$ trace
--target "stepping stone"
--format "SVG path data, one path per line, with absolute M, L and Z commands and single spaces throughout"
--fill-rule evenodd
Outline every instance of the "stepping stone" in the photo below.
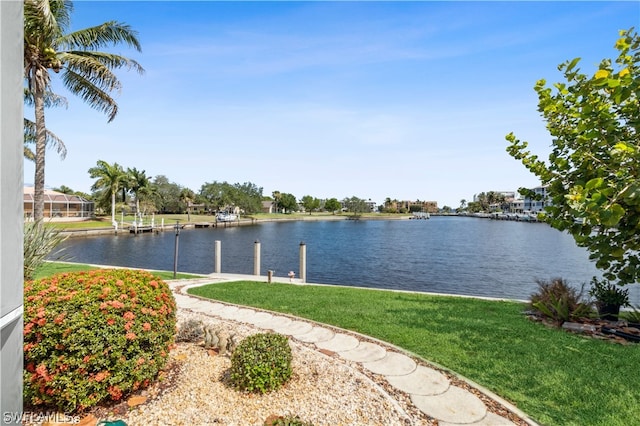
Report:
M 260 323 L 258 326 L 259 327 L 266 330 L 267 329 L 275 330 L 281 327 L 283 327 L 291 323 L 293 321 L 289 318 L 280 316 L 273 316 L 271 319 Z
M 282 327 L 278 327 L 275 331 L 282 334 L 291 336 L 308 333 L 313 327 L 313 325 L 307 322 L 295 320 L 294 319 L 291 323 L 286 325 Z
M 491 412 L 487 412 L 487 414 L 481 421 L 476 422 L 464 425 L 466 426 L 515 426 L 515 424 L 508 419 L 497 415 Z M 459 426 L 459 424 L 455 424 L 446 422 L 439 422 L 439 426 Z
M 316 343 L 326 341 L 332 339 L 335 333 L 328 329 L 322 327 L 314 326 L 310 332 L 300 335 L 296 335 L 295 338 L 303 342 L 310 343 Z
M 249 319 L 253 317 L 256 313 L 256 311 L 252 309 L 245 308 L 241 308 L 231 314 L 231 319 L 238 321 L 246 322 Z
M 447 391 L 450 387 L 450 383 L 446 376 L 436 370 L 423 366 L 418 366 L 415 370 L 409 374 L 402 376 L 390 376 L 386 377 L 387 381 L 395 388 L 409 394 L 416 395 L 431 396 L 441 394 Z
M 191 309 L 196 312 L 207 314 L 218 314 L 218 311 L 212 308 L 211 304 L 202 301 L 198 301 L 191 306 Z
M 195 304 L 195 303 L 200 302 L 199 300 L 191 297 L 176 294 L 174 297 L 176 301 L 176 304 L 181 308 L 189 308 Z
M 356 348 L 350 350 L 339 352 L 340 357 L 347 360 L 358 362 L 368 362 L 380 360 L 386 356 L 386 350 L 380 346 L 372 343 L 366 342 L 360 342 Z
M 379 360 L 370 362 L 363 363 L 364 367 L 374 373 L 386 376 L 402 376 L 407 375 L 416 370 L 417 366 L 416 362 L 409 357 L 403 354 L 395 352 L 387 352 L 385 357 Z
M 258 325 L 273 318 L 273 315 L 269 313 L 263 312 L 256 312 L 251 318 L 247 318 L 247 322 L 254 325 Z
M 214 303 L 198 300 L 198 303 L 205 304 L 208 308 L 207 312 L 212 314 L 216 314 L 227 306 L 228 305 L 220 304 L 222 303 L 212 302 Z
M 329 350 L 335 352 L 345 351 L 355 349 L 360 343 L 357 338 L 347 334 L 337 333 L 330 339 L 326 341 L 316 343 L 316 346 L 321 349 Z
M 435 418 L 440 422 L 446 422 L 456 424 L 467 424 L 477 422 L 481 420 L 486 416 L 487 412 L 485 405 L 476 395 L 458 387 L 452 386 L 445 392 L 436 396 L 411 395 L 411 399 L 415 406 L 430 416 Z
M 228 305 L 226 306 L 216 312 L 216 314 L 222 318 L 227 319 L 232 319 L 235 314 L 239 309 L 239 307 L 235 306 Z

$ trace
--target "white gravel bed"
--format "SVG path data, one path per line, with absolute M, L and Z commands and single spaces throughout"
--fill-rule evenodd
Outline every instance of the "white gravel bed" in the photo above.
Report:
M 164 390 L 151 388 L 147 392 L 149 399 L 146 403 L 131 409 L 121 417 L 129 426 L 176 425 L 263 425 L 268 416 L 298 416 L 303 421 L 318 425 L 413 425 L 423 423 L 411 418 L 391 395 L 372 380 L 346 363 L 305 346 L 301 343 L 290 340 L 293 356 L 293 377 L 279 390 L 265 394 L 253 394 L 240 392 L 225 384 L 225 374 L 230 367 L 230 360 L 228 356 L 214 354 L 195 343 L 179 343 L 171 353 L 171 362 L 179 366 L 179 371 Z M 244 337 L 260 331 L 249 326 L 180 310 L 177 317 L 179 324 L 191 318 L 237 335 L 239 341 Z

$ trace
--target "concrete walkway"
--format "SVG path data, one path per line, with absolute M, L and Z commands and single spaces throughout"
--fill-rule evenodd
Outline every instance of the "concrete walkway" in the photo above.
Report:
M 382 377 L 393 387 L 409 395 L 414 405 L 425 414 L 438 420 L 439 425 L 483 425 L 487 426 L 514 425 L 510 420 L 490 412 L 480 398 L 462 387 L 454 386 L 445 375 L 434 369 L 418 364 L 400 349 L 388 344 L 350 332 L 340 332 L 334 327 L 330 328 L 307 320 L 299 320 L 292 317 L 204 299 L 186 294 L 188 288 L 212 283 L 243 280 L 266 281 L 266 277 L 230 274 L 213 274 L 203 279 L 169 281 L 179 308 L 251 325 L 262 330 L 272 330 L 302 342 L 312 344 L 324 353 L 335 354 L 341 359 L 361 364 L 367 370 Z M 536 425 L 527 416 L 515 407 L 497 396 L 467 381 L 475 388 L 499 403 L 531 425 Z M 273 282 L 291 282 L 288 278 L 274 278 Z

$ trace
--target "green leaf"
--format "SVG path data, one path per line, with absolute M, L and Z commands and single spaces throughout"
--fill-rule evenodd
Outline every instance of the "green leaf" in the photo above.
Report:
M 607 82 L 608 87 L 610 88 L 614 88 L 620 86 L 620 81 L 617 79 L 608 79 Z
M 588 181 L 585 186 L 585 189 L 590 190 L 592 190 L 596 188 L 600 188 L 604 183 L 604 179 L 602 178 L 595 178 Z
M 640 200 L 640 183 L 636 183 L 631 185 L 625 190 L 623 194 L 622 194 L 625 200 L 626 201 L 630 203 L 637 203 L 638 200 Z
M 581 58 L 577 57 L 578 58 L 574 58 L 567 66 L 566 71 L 569 72 L 578 64 Z

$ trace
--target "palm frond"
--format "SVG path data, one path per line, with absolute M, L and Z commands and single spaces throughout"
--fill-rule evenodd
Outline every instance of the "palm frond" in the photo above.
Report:
M 108 122 L 111 122 L 117 114 L 118 110 L 118 106 L 114 99 L 107 93 L 85 77 L 70 70 L 67 70 L 62 77 L 64 85 L 73 93 L 78 96 L 91 107 L 99 111 L 106 113 L 108 117 Z
M 87 67 L 87 65 L 99 64 L 110 69 L 119 69 L 124 68 L 128 70 L 134 70 L 140 74 L 144 74 L 144 70 L 140 64 L 134 60 L 121 55 L 104 52 L 84 51 L 73 50 L 64 52 L 61 55 L 61 59 L 66 63 L 69 68 L 74 69 L 80 67 Z
M 24 147 L 24 158 L 30 161 L 35 162 L 35 154 L 29 147 L 25 146 Z
M 65 53 L 65 73 L 63 76 L 63 83 L 67 78 L 77 80 L 72 76 L 66 76 L 68 72 L 80 76 L 90 84 L 95 86 L 99 89 L 108 92 L 121 90 L 121 85 L 116 75 L 112 72 L 110 68 L 101 61 L 99 56 L 95 55 L 89 55 L 84 52 L 78 52 L 73 54 Z
M 141 51 L 141 46 L 137 38 L 137 32 L 131 29 L 129 25 L 113 21 L 109 21 L 99 25 L 83 29 L 64 35 L 57 40 L 58 46 L 62 47 L 62 50 L 96 50 L 104 46 L 115 45 L 124 43 L 133 48 L 139 52 Z
M 25 41 L 39 41 L 42 47 L 49 47 L 54 39 L 60 36 L 70 24 L 70 16 L 73 10 L 73 3 L 69 0 L 24 0 L 24 6 L 23 11 L 24 19 Z
M 52 148 L 56 149 L 57 153 L 61 159 L 65 159 L 67 154 L 67 150 L 63 141 L 55 134 L 47 129 L 46 132 L 46 146 Z M 27 118 L 23 118 L 24 128 L 24 144 L 36 144 L 36 124 Z M 35 154 L 27 147 L 25 147 L 25 158 L 35 162 Z
M 68 106 L 68 100 L 64 97 L 54 93 L 47 89 L 44 94 L 44 102 L 46 108 L 55 107 L 61 106 L 67 108 Z M 30 106 L 34 106 L 34 102 L 33 93 L 29 89 L 25 87 L 24 90 L 24 101 L 25 105 Z

